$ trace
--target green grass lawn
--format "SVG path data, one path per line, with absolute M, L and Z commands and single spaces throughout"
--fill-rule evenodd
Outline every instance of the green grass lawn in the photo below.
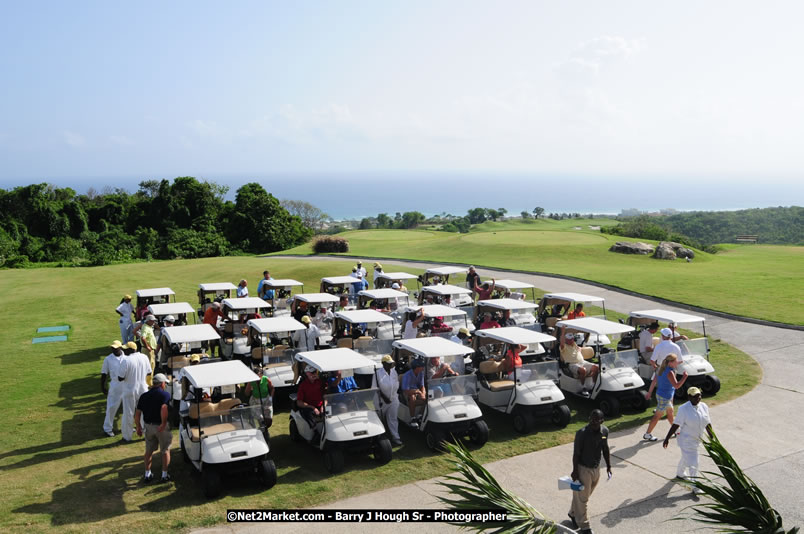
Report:
M 347 457 L 347 470 L 336 476 L 327 475 L 319 452 L 289 442 L 287 408 L 278 408 L 271 433 L 272 454 L 278 467 L 278 484 L 270 490 L 262 490 L 255 481 L 242 477 L 227 481 L 222 498 L 208 502 L 202 495 L 199 477 L 182 461 L 174 431 L 173 485 L 141 485 L 143 444 L 141 439 L 125 446 L 101 433 L 105 402 L 100 390 L 100 367 L 110 341 L 120 337 L 115 309 L 121 296 L 140 288 L 168 286 L 176 291 L 178 300 L 194 304 L 198 282 L 236 281 L 245 277 L 254 291 L 263 270 L 268 267 L 275 277 L 290 277 L 306 282 L 306 291 L 316 291 L 321 276 L 345 274 L 353 262 L 324 262 L 237 257 L 186 261 L 154 262 L 90 268 L 38 269 L 0 271 L 0 288 L 4 297 L 0 320 L 5 325 L 0 360 L 0 403 L 3 407 L 3 432 L 0 441 L 0 485 L 3 489 L 0 531 L 39 532 L 54 528 L 67 532 L 179 531 L 222 523 L 226 508 L 290 508 L 309 507 L 355 495 L 448 473 L 451 465 L 443 455 L 430 454 L 421 435 L 401 429 L 405 446 L 395 451 L 392 463 L 378 468 L 370 457 Z M 492 432 L 489 444 L 474 453 L 482 463 L 569 442 L 588 416 L 590 403 L 572 402 L 573 420 L 563 431 L 543 424 L 527 437 L 513 433 L 510 417 L 486 410 L 486 418 Z M 749 391 L 759 381 L 760 368 L 751 358 L 730 346 L 712 339 L 712 358 L 724 387 L 711 404 L 721 403 Z M 68 324 L 72 326 L 69 342 L 31 345 L 37 327 Z M 613 430 L 647 423 L 650 412 L 628 413 L 608 423 Z M 417 271 L 388 264 L 386 269 Z
M 628 239 L 589 230 L 589 225 L 601 225 L 601 220 L 576 219 L 560 221 L 526 221 L 516 220 L 478 225 L 467 234 L 420 230 L 375 230 L 355 231 L 338 234 L 349 241 L 351 255 L 415 259 L 437 262 L 451 262 L 567 275 L 697 306 L 744 316 L 800 325 L 804 324 L 804 309 L 800 302 L 804 287 L 804 247 L 759 245 L 730 246 L 716 256 L 698 251 L 693 262 L 656 260 L 646 256 L 616 254 L 608 251 L 613 242 Z M 291 254 L 311 254 L 311 245 L 307 244 L 284 252 Z

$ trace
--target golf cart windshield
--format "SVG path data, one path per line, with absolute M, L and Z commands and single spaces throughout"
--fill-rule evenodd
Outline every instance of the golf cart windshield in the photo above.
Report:
M 295 354 L 299 352 L 299 350 L 290 348 L 278 348 L 276 349 L 272 349 L 267 354 L 267 362 L 264 367 L 272 368 L 286 366 L 291 366 L 293 363 Z
M 708 338 L 697 338 L 699 339 L 685 340 L 679 340 L 677 343 L 682 351 L 681 357 L 686 356 L 697 355 L 706 357 L 709 353 Z
M 516 376 L 517 382 L 522 384 L 530 382 L 545 381 L 545 380 L 554 381 L 558 380 L 559 365 L 557 360 L 526 364 L 521 367 L 516 369 Z
M 473 396 L 477 396 L 477 379 L 475 375 L 461 375 L 457 376 L 452 376 L 435 379 L 429 379 L 427 382 L 427 387 L 433 394 L 434 398 L 448 397 L 468 395 Z
M 639 355 L 636 349 L 621 351 L 604 353 L 600 355 L 600 360 L 601 366 L 608 368 L 631 368 L 636 370 L 638 368 L 639 360 Z
M 343 393 L 334 393 L 325 395 L 324 398 L 327 405 L 331 407 L 331 415 L 337 415 L 361 411 L 377 411 L 377 406 L 375 405 L 378 389 L 365 389 L 363 390 L 355 390 Z
M 202 413 L 200 419 L 200 423 L 201 437 L 203 438 L 219 434 L 241 430 L 246 430 L 259 429 L 262 423 L 262 408 L 258 405 L 253 406 L 239 406 L 226 411 L 217 411 L 206 414 Z
M 392 351 L 392 345 L 395 339 L 372 339 L 358 338 L 353 341 L 353 347 L 355 351 L 366 356 L 372 356 L 390 354 Z

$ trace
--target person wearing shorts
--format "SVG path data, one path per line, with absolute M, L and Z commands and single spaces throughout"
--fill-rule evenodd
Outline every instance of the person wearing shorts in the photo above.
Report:
M 168 406 L 171 399 L 170 394 L 164 389 L 168 378 L 163 374 L 159 373 L 153 377 L 151 388 L 138 399 L 135 417 L 137 436 L 143 436 L 143 430 L 140 419 L 144 420 L 145 426 L 144 432 L 146 448 L 144 457 L 145 471 L 143 482 L 148 483 L 154 480 L 151 468 L 153 453 L 157 450 L 161 451 L 162 463 L 162 469 L 161 482 L 168 482 L 172 479 L 168 473 L 168 468 L 170 461 L 170 447 L 172 443 L 172 434 L 168 422 Z
M 653 442 L 659 439 L 651 434 L 661 418 L 663 414 L 667 415 L 668 422 L 672 425 L 674 424 L 674 411 L 673 404 L 674 392 L 683 385 L 687 378 L 687 374 L 685 371 L 680 380 L 677 379 L 675 369 L 679 363 L 678 356 L 674 354 L 669 354 L 664 359 L 655 376 L 652 381 L 646 396 L 649 400 L 654 389 L 656 389 L 657 407 L 656 411 L 649 424 L 647 431 L 643 436 L 644 440 Z

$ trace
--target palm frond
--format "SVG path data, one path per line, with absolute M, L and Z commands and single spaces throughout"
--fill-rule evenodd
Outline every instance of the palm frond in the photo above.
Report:
M 703 441 L 707 454 L 714 462 L 719 472 L 704 472 L 705 477 L 692 481 L 691 485 L 700 490 L 711 500 L 691 507 L 695 514 L 690 518 L 700 523 L 709 524 L 711 528 L 723 533 L 797 534 L 800 528 L 794 527 L 788 531 L 784 529 L 781 515 L 772 507 L 761 490 L 744 472 L 713 432 L 712 437 Z M 714 477 L 722 477 L 723 483 L 714 482 Z
M 452 523 L 453 525 L 478 532 L 490 532 L 494 534 L 523 534 L 527 533 L 540 534 L 553 534 L 559 529 L 566 532 L 565 528 L 546 518 L 531 505 L 516 495 L 504 489 L 488 471 L 474 459 L 470 452 L 460 444 L 445 443 L 444 447 L 454 458 L 455 469 L 459 474 L 445 477 L 446 481 L 439 483 L 450 492 L 451 497 L 436 497 L 444 504 L 454 509 L 464 510 L 475 509 L 499 509 L 507 511 L 507 520 L 504 524 L 460 523 Z

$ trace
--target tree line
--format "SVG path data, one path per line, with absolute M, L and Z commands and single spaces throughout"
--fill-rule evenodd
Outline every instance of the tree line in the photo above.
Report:
M 300 217 L 292 214 L 258 183 L 248 183 L 237 189 L 234 202 L 225 200 L 228 187 L 190 177 L 179 177 L 172 180 L 151 180 L 140 182 L 138 191 L 132 194 L 120 188 L 108 188 L 101 195 L 92 189 L 80 196 L 72 188 L 60 188 L 44 183 L 0 190 L 0 267 L 22 267 L 31 262 L 57 262 L 64 265 L 99 265 L 143 259 L 195 258 L 246 253 L 264 253 L 286 249 L 306 242 L 313 235 L 313 228 L 306 226 Z M 314 212 L 308 224 L 314 225 L 322 221 Z

